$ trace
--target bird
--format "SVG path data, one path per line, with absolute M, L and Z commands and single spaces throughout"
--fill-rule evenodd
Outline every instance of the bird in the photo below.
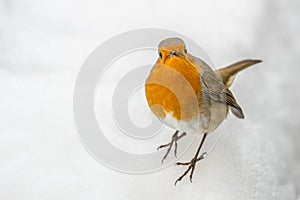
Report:
M 190 172 L 190 179 L 191 183 L 197 162 L 203 159 L 207 155 L 206 151 L 200 154 L 201 148 L 208 134 L 213 132 L 227 117 L 230 112 L 239 119 L 244 119 L 244 114 L 241 107 L 236 100 L 230 88 L 238 72 L 263 61 L 258 59 L 246 59 L 229 65 L 229 66 L 214 70 L 203 60 L 188 53 L 185 43 L 181 38 L 175 37 L 171 37 L 161 41 L 158 46 L 158 57 L 145 82 L 145 94 L 148 105 L 153 114 L 162 122 L 173 129 L 176 130 L 169 143 L 160 146 L 156 149 L 168 148 L 165 155 L 162 159 L 162 163 L 166 159 L 173 145 L 175 146 L 174 153 L 176 157 L 177 151 L 177 141 L 188 134 L 198 134 L 203 136 L 195 154 L 190 162 L 176 162 L 177 165 L 187 166 L 186 171 L 175 181 L 175 185 L 185 177 Z

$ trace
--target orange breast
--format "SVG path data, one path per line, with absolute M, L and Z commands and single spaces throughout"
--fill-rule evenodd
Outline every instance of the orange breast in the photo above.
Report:
M 200 66 L 192 63 L 192 62 L 180 57 L 175 56 L 165 60 L 159 59 L 156 63 L 146 81 L 145 89 L 147 101 L 149 106 L 154 114 L 161 118 L 165 118 L 168 113 L 178 120 L 189 120 L 198 116 L 202 103 L 202 92 L 200 80 Z

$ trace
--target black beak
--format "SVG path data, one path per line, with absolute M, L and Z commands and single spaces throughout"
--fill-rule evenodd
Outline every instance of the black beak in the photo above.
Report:
M 179 54 L 174 50 L 170 52 L 170 57 L 177 56 L 179 56 Z

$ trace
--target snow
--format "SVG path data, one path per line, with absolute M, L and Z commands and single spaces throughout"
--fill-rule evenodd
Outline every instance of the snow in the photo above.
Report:
M 184 1 L 112 1 L 44 1 L 1 0 L 0 5 L 0 143 L 0 199 L 10 200 L 21 199 L 181 199 L 271 199 L 290 200 L 300 199 L 300 169 L 299 104 L 300 40 L 298 36 L 300 31 L 299 16 L 300 3 L 296 0 L 283 2 L 278 0 L 250 1 L 229 0 L 225 2 L 216 0 L 199 3 Z M 230 116 L 224 125 L 221 137 L 211 154 L 197 165 L 192 185 L 186 178 L 175 187 L 173 183 L 186 168 L 173 165 L 153 173 L 135 175 L 117 172 L 102 165 L 92 158 L 81 145 L 74 126 L 72 102 L 74 84 L 82 63 L 97 46 L 111 37 L 125 31 L 145 27 L 151 27 L 169 29 L 186 35 L 204 47 L 217 66 L 222 66 L 243 58 L 261 58 L 264 62 L 239 74 L 232 88 L 234 94 L 244 111 L 246 119 L 241 121 Z M 171 134 L 170 130 L 166 136 L 162 136 L 149 146 L 144 140 L 137 150 L 143 152 L 148 151 L 154 146 L 167 142 Z M 200 137 L 196 137 L 196 142 L 180 160 L 189 161 L 194 154 Z M 115 143 L 125 148 L 120 138 Z

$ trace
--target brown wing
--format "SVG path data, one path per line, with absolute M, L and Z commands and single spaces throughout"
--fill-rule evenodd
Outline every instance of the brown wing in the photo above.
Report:
M 242 110 L 240 106 L 239 106 L 232 93 L 224 84 L 222 80 L 222 77 L 218 76 L 219 74 L 213 71 L 205 62 L 198 58 L 195 58 L 196 62 L 200 65 L 202 69 L 201 78 L 202 79 L 205 86 L 203 89 L 204 97 L 210 104 L 210 105 L 216 103 L 222 103 L 227 105 L 235 116 L 243 120 L 244 116 L 244 115 Z
M 222 81 L 222 79 L 210 68 L 208 64 L 207 64 L 202 60 L 198 58 L 194 57 L 194 58 L 198 65 L 200 65 L 201 69 L 200 73 L 201 75 L 201 79 L 205 85 L 211 97 L 211 100 L 215 102 L 220 102 L 225 103 L 226 101 L 226 97 L 225 92 L 226 88 Z M 205 92 L 205 87 L 204 90 Z
M 221 79 L 205 62 L 198 58 L 194 57 L 194 59 L 200 67 L 200 78 L 202 86 L 202 109 L 200 109 L 204 111 L 204 116 L 207 120 L 207 131 L 210 132 L 216 129 L 219 125 L 226 117 L 228 113 L 228 106 L 226 102 L 226 88 Z
M 244 119 L 244 115 L 241 107 L 239 106 L 232 93 L 228 88 L 225 93 L 226 93 L 226 102 L 230 109 L 233 114 L 237 117 L 241 119 Z

